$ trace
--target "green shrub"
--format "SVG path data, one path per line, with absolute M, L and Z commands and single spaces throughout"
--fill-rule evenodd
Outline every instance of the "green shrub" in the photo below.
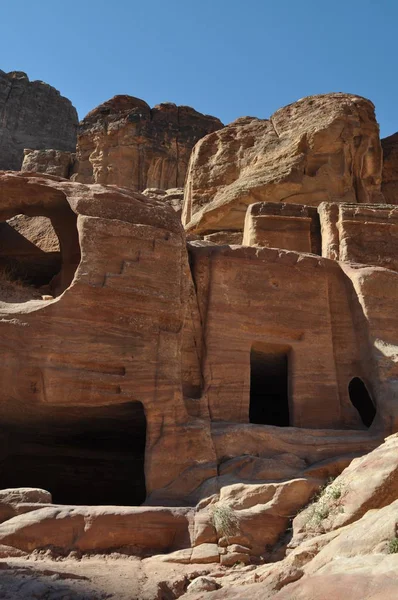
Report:
M 313 499 L 306 509 L 308 518 L 306 524 L 306 528 L 317 529 L 321 526 L 323 521 L 327 519 L 331 516 L 339 512 L 345 511 L 341 505 L 341 500 L 344 494 L 344 490 L 341 483 L 333 483 L 333 480 L 329 480 Z
M 393 554 L 398 553 L 398 537 L 395 537 L 389 541 L 388 548 L 388 552 L 389 554 Z
M 217 532 L 221 536 L 230 537 L 237 533 L 238 527 L 238 521 L 237 516 L 235 512 L 230 505 L 226 504 L 218 503 L 211 506 L 210 509 L 212 513 L 212 522 Z

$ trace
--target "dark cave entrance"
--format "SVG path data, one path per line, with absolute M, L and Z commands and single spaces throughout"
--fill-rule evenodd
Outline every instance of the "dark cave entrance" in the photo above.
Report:
M 351 402 L 358 412 L 364 425 L 369 428 L 371 425 L 376 415 L 376 408 L 364 383 L 359 377 L 355 377 L 350 381 L 348 389 Z
M 288 359 L 290 348 L 285 346 L 276 345 L 254 344 L 251 349 L 250 360 L 250 398 L 249 419 L 251 423 L 281 426 L 285 427 L 290 425 L 289 412 L 289 389 L 288 374 L 289 370 Z
M 146 433 L 146 420 L 143 405 L 138 402 L 99 407 L 48 407 L 39 415 L 26 415 L 22 423 L 7 427 L 9 454 L 0 465 L 0 484 L 1 488 L 16 487 L 37 487 L 45 489 L 52 493 L 54 503 L 82 505 L 139 505 L 144 502 L 146 495 L 144 468 Z

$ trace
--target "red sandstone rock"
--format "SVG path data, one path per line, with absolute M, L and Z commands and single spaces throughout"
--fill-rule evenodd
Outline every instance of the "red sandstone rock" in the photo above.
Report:
M 383 201 L 380 191 L 382 158 L 378 126 L 375 119 L 373 103 L 363 98 L 347 94 L 328 94 L 306 98 L 280 109 L 266 121 L 246 116 L 222 129 L 203 138 L 196 146 L 192 154 L 188 171 L 183 216 L 183 222 L 190 231 L 204 233 L 225 230 L 242 230 L 247 206 L 256 202 L 281 202 L 317 206 L 323 201 L 354 202 L 364 203 Z
M 158 105 L 151 109 L 144 101 L 130 96 L 122 95 L 111 99 L 90 112 L 80 124 L 79 129 L 74 180 L 85 183 L 111 184 L 128 187 L 139 192 L 147 188 L 158 188 L 165 189 L 183 186 L 190 154 L 195 143 L 205 135 L 222 127 L 222 123 L 214 117 L 202 114 L 189 107 L 179 106 L 169 103 Z
M 381 140 L 381 144 L 383 153 L 383 159 L 382 182 L 381 189 L 387 203 L 395 205 L 398 204 L 398 133 L 394 134 Z

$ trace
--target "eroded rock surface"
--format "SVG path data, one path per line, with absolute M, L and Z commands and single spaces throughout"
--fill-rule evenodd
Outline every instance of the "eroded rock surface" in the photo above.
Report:
M 396 205 L 398 202 L 398 133 L 394 134 L 381 140 L 383 155 L 382 185 L 381 187 L 383 194 L 387 203 Z
M 71 152 L 75 151 L 78 121 L 77 112 L 69 100 L 61 95 L 55 88 L 41 81 L 30 81 L 24 72 L 14 72 L 6 73 L 0 70 L 0 115 L 1 119 L 0 136 L 0 169 L 20 170 L 23 161 L 24 149 L 52 149 Z
M 189 230 L 203 232 L 231 229 L 242 230 L 247 206 L 255 202 L 285 202 L 315 206 L 324 201 L 355 202 L 382 202 L 380 189 L 381 181 L 382 155 L 378 129 L 372 102 L 360 97 L 346 94 L 328 94 L 309 97 L 280 109 L 267 120 L 250 117 L 241 118 L 222 129 L 207 136 L 198 143 L 193 151 L 187 176 L 183 220 Z
M 217 118 L 202 114 L 189 107 L 166 103 L 158 105 L 151 109 L 145 101 L 129 96 L 121 95 L 112 98 L 92 111 L 80 122 L 77 146 L 77 165 L 74 180 L 85 183 L 96 183 L 123 186 L 139 191 L 149 188 L 165 189 L 184 186 L 186 172 L 191 151 L 197 141 L 207 134 L 221 128 L 222 124 Z
M 25 149 L 21 171 L 28 172 L 45 173 L 65 178 L 69 178 L 71 174 L 74 162 L 74 153 L 51 149 L 43 150 L 39 150 Z

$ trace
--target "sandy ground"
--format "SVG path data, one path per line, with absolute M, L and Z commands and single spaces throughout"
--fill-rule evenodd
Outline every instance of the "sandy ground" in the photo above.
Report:
M 198 576 L 206 574 L 214 570 L 215 565 L 182 565 L 163 562 L 154 558 L 142 560 L 136 557 L 122 557 L 118 554 L 104 557 L 85 557 L 81 559 L 67 558 L 54 560 L 44 556 L 31 556 L 27 558 L 9 558 L 0 560 L 0 600 L 11 600 L 103 600 L 107 599 L 122 600 L 173 600 L 183 594 L 190 581 Z

